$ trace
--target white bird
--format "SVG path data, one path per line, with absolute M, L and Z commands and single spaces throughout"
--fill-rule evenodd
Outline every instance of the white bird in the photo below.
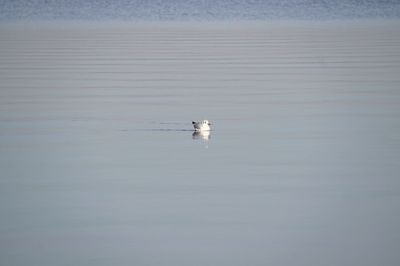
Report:
M 198 139 L 208 141 L 210 138 L 210 131 L 194 131 L 192 135 L 192 138 L 197 140 Z
M 195 130 L 196 131 L 200 132 L 201 131 L 210 131 L 211 129 L 211 124 L 208 120 L 204 120 L 200 122 L 196 122 L 192 121 L 193 126 Z

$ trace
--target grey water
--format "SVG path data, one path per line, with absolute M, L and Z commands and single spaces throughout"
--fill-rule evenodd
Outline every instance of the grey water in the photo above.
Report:
M 205 0 L 198 1 L 192 0 L 170 0 L 166 1 L 154 0 L 88 0 L 84 1 L 72 0 L 51 1 L 47 0 L 2 0 L 0 7 L 0 21 L 32 21 L 43 20 L 47 21 L 68 20 L 85 20 L 96 21 L 113 20 L 136 21 L 214 21 L 273 20 L 280 19 L 323 20 L 340 19 L 400 18 L 400 2 L 395 0 L 315 0 L 311 1 L 307 0 Z
M 277 265 L 400 265 L 400 228 L 400 25 L 398 21 L 339 21 L 331 22 L 187 23 L 108 23 L 0 24 L 0 265 L 6 265 Z M 209 135 L 193 134 L 191 120 L 209 119 L 214 125 Z

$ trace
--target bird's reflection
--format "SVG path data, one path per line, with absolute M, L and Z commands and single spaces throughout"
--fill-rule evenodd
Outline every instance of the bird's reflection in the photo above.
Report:
M 193 131 L 192 137 L 193 139 L 197 139 L 206 140 L 206 141 L 209 140 L 211 136 L 210 131 L 195 131 L 194 133 Z

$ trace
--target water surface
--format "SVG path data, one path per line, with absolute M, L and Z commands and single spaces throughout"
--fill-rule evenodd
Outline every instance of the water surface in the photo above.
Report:
M 45 24 L 22 25 L 2 24 L 0 28 L 0 265 L 321 265 L 398 265 L 400 261 L 399 249 L 400 199 L 400 26 L 398 22 L 369 22 L 189 24 Z M 192 136 L 191 120 L 210 119 L 215 128 L 209 136 Z

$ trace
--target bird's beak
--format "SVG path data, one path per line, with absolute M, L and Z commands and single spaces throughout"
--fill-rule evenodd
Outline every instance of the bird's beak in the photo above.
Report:
M 208 123 L 208 125 L 211 125 L 211 123 Z

